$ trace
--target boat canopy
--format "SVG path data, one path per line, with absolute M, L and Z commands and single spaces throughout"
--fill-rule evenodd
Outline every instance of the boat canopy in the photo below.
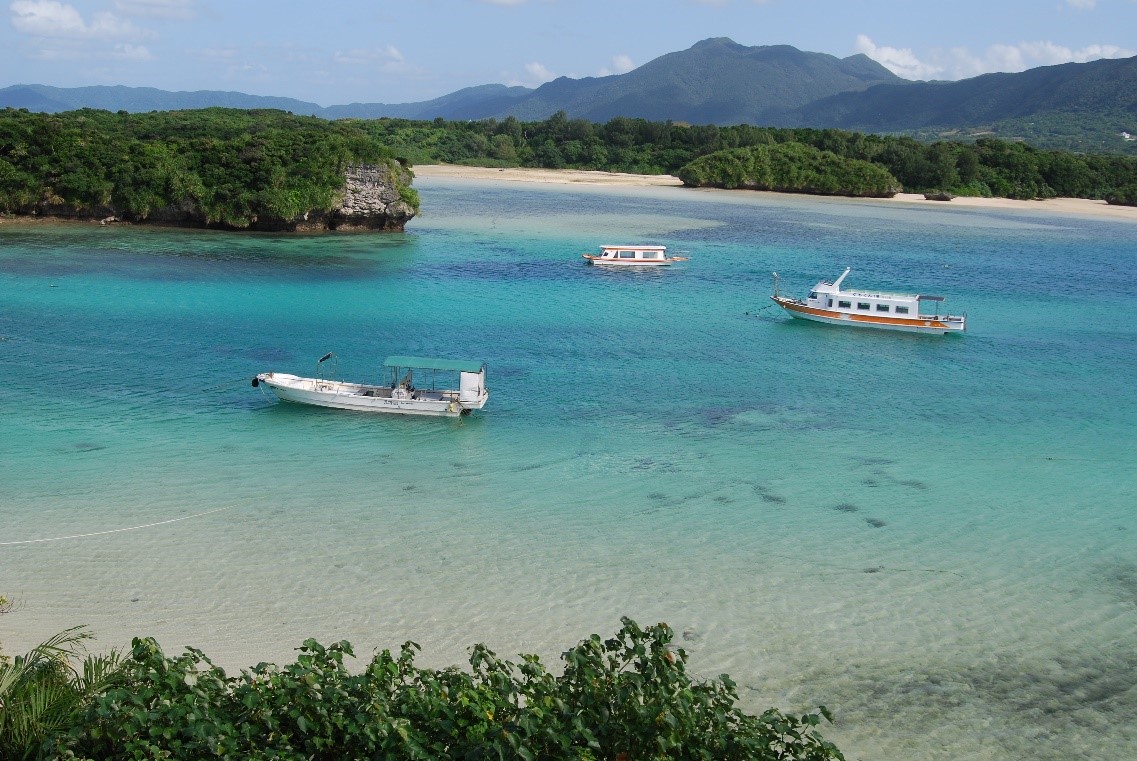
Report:
M 406 356 L 390 356 L 384 360 L 383 366 L 389 368 L 406 368 L 455 371 L 473 373 L 481 372 L 484 366 L 484 362 L 473 360 L 456 360 Z

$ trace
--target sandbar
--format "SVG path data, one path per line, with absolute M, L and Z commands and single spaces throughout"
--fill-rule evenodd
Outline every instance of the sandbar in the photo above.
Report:
M 671 175 L 648 175 L 588 170 L 524 168 L 494 168 L 441 164 L 437 165 L 414 165 L 413 170 L 417 177 L 561 184 L 578 184 L 638 187 L 682 186 L 682 181 Z M 931 201 L 916 193 L 900 193 L 890 199 L 875 199 L 871 200 L 914 205 L 955 208 L 964 207 L 996 210 L 1037 212 L 1089 217 L 1137 223 L 1137 207 L 1109 205 L 1103 200 L 1068 198 L 1058 198 L 1043 200 L 1018 200 L 1002 198 L 957 197 L 950 201 Z M 753 193 L 761 191 L 739 190 L 699 189 L 699 192 L 730 193 Z

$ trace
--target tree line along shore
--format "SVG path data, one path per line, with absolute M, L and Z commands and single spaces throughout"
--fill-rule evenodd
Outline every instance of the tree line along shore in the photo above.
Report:
M 0 112 L 0 213 L 176 223 L 188 219 L 199 225 L 248 230 L 271 219 L 286 223 L 333 212 L 342 201 L 346 168 L 362 164 L 407 167 L 417 163 L 442 163 L 489 167 L 524 167 L 676 175 L 689 187 L 741 188 L 841 196 L 889 197 L 901 191 L 1015 199 L 1080 198 L 1137 206 L 1137 159 L 1116 154 L 1084 154 L 1034 148 L 1024 143 L 994 140 L 920 142 L 909 138 L 826 129 L 698 126 L 618 117 L 602 125 L 557 114 L 540 122 L 501 121 L 323 120 L 274 110 L 210 109 L 135 114 L 85 109 L 49 115 L 8 108 Z M 415 213 L 420 202 L 405 173 L 392 171 L 393 193 Z

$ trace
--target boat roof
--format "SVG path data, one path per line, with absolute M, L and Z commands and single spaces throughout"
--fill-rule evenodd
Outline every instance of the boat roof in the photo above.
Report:
M 383 367 L 396 368 L 410 368 L 470 372 L 474 373 L 482 371 L 485 362 L 474 360 L 459 360 L 406 356 L 388 356 L 383 363 Z
M 945 297 L 941 296 L 881 291 L 874 291 L 859 289 L 849 289 L 840 291 L 841 295 L 872 298 L 877 298 L 931 301 L 944 301 Z
M 601 245 L 600 248 L 605 250 L 610 249 L 639 250 L 666 250 L 666 246 L 658 245 L 630 245 L 623 244 L 619 245 Z

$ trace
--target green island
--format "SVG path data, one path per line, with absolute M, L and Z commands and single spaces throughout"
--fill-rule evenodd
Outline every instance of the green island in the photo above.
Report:
M 326 120 L 276 110 L 209 109 L 135 114 L 84 109 L 49 115 L 8 108 L 0 113 L 0 214 L 260 230 L 361 229 L 400 230 L 419 210 L 419 197 L 411 185 L 413 164 L 446 163 L 493 167 L 564 168 L 678 176 L 689 187 L 741 188 L 843 196 L 890 197 L 899 191 L 1015 199 L 1082 198 L 1137 205 L 1137 158 L 1123 155 L 1072 153 L 994 139 L 924 142 L 908 137 L 867 134 L 831 129 L 696 126 L 617 117 L 602 125 L 557 114 L 543 121 L 415 121 L 391 118 Z
M 643 759 L 843 761 L 843 754 L 815 730 L 831 713 L 824 707 L 797 717 L 772 709 L 756 716 L 738 709 L 736 685 L 725 674 L 714 680 L 693 680 L 686 671 L 687 653 L 672 645 L 674 633 L 665 623 L 644 628 L 624 617 L 621 629 L 609 640 L 593 635 L 562 654 L 562 672 L 555 676 L 532 654 L 516 662 L 503 660 L 481 644 L 470 648 L 469 668 L 422 669 L 413 664 L 418 645 L 407 641 L 397 653 L 381 650 L 358 672 L 349 671 L 344 659 L 355 655 L 346 640 L 325 647 L 310 638 L 300 648 L 296 662 L 280 666 L 264 662 L 231 677 L 195 648 L 170 658 L 152 638 L 136 638 L 129 654 L 84 655 L 82 647 L 91 634 L 81 627 L 61 632 L 22 656 L 0 659 L 0 757 L 7 759 L 164 759 L 187 761 L 206 758 L 317 761 L 348 759 L 485 759 L 630 761 Z
M 418 211 L 419 201 L 409 170 L 394 159 L 392 153 L 356 122 L 301 117 L 274 110 L 211 109 L 133 114 L 85 109 L 53 115 L 10 109 L 0 112 L 0 211 L 17 215 L 159 223 L 231 229 L 280 230 L 339 228 L 398 229 Z

